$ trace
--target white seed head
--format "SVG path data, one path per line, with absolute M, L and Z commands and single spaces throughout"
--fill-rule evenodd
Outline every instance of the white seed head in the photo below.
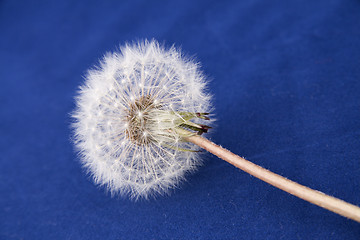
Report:
M 82 163 L 92 176 L 97 184 L 105 186 L 114 194 L 127 195 L 134 199 L 147 198 L 158 193 L 166 193 L 183 179 L 186 172 L 194 170 L 201 163 L 197 147 L 183 140 L 180 133 L 187 127 L 193 130 L 205 127 L 199 123 L 207 117 L 195 118 L 194 123 L 189 120 L 197 116 L 210 111 L 210 96 L 203 90 L 206 86 L 204 77 L 197 64 L 186 58 L 175 48 L 166 49 L 153 40 L 134 44 L 129 44 L 122 47 L 120 52 L 108 53 L 97 68 L 89 71 L 76 99 L 77 108 L 72 115 L 75 120 L 73 124 L 75 144 L 80 154 Z

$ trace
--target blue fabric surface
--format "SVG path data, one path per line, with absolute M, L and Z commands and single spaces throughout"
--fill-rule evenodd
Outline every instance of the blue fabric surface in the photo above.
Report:
M 87 69 L 95 65 L 105 52 L 117 49 L 120 44 L 138 39 L 154 38 L 169 46 L 174 43 L 189 55 L 194 55 L 211 81 L 209 90 L 213 94 L 217 125 L 210 137 L 213 141 L 262 166 L 300 183 L 360 206 L 360 2 L 352 0 L 289 1 L 245 0 L 241 1 L 99 1 L 95 2 L 55 1 L 0 1 L 0 239 L 360 239 L 360 224 L 303 201 L 256 179 L 209 154 L 204 154 L 205 164 L 182 185 L 169 196 L 159 197 L 155 200 L 133 202 L 127 199 L 113 198 L 104 190 L 94 185 L 81 167 L 70 140 L 69 114 L 74 108 L 74 95 Z

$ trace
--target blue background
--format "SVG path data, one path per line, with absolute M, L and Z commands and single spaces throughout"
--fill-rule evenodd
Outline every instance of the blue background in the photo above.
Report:
M 246 0 L 238 1 L 118 1 L 78 2 L 69 1 L 0 1 L 0 239 L 360 239 L 360 224 L 298 199 L 254 178 L 209 154 L 204 154 L 205 164 L 170 196 L 159 197 L 155 200 L 133 202 L 127 199 L 113 198 L 104 190 L 94 185 L 81 167 L 70 140 L 70 113 L 74 108 L 74 96 L 87 69 L 95 65 L 106 51 L 116 50 L 119 44 L 139 39 L 154 38 L 169 46 L 174 43 L 202 63 L 202 69 L 211 80 L 209 89 L 214 96 L 217 121 L 216 128 L 210 136 L 212 140 L 264 167 L 298 182 L 360 206 L 360 0 L 287 1 Z

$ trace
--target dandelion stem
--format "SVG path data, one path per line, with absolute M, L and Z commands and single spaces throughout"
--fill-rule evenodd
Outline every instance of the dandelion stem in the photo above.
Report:
M 281 176 L 259 166 L 241 157 L 202 137 L 194 135 L 186 138 L 186 140 L 195 144 L 244 171 L 282 190 L 309 202 L 348 218 L 360 222 L 360 208 L 356 206 L 339 199 L 309 188 L 287 179 Z

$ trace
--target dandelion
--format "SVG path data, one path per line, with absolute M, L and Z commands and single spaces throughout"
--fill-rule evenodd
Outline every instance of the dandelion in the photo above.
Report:
M 106 55 L 98 68 L 89 71 L 77 97 L 77 108 L 73 114 L 75 121 L 73 125 L 75 130 L 75 143 L 81 155 L 82 163 L 92 176 L 97 184 L 106 186 L 114 194 L 127 195 L 136 199 L 140 197 L 146 198 L 157 193 L 166 193 L 183 179 L 184 173 L 193 171 L 201 163 L 197 146 L 182 139 L 195 133 L 201 134 L 207 131 L 209 127 L 200 123 L 210 119 L 206 116 L 210 110 L 210 96 L 204 90 L 206 86 L 204 77 L 199 68 L 198 64 L 186 58 L 176 48 L 165 49 L 154 40 L 122 47 L 120 52 L 110 53 Z
M 242 158 L 200 136 L 210 130 L 211 121 L 208 114 L 211 110 L 210 97 L 205 91 L 205 79 L 197 64 L 186 58 L 175 48 L 166 49 L 153 40 L 122 47 L 120 52 L 110 53 L 106 55 L 98 68 L 89 71 L 76 99 L 77 107 L 73 114 L 74 121 L 75 144 L 80 153 L 82 163 L 93 177 L 96 183 L 107 187 L 112 194 L 127 195 L 134 199 L 147 198 L 158 193 L 166 193 L 183 179 L 186 172 L 193 171 L 201 162 L 198 151 L 200 147 L 254 176 L 272 185 L 307 201 L 354 220 L 360 222 L 360 208 L 351 204 L 301 185 L 269 171 Z

